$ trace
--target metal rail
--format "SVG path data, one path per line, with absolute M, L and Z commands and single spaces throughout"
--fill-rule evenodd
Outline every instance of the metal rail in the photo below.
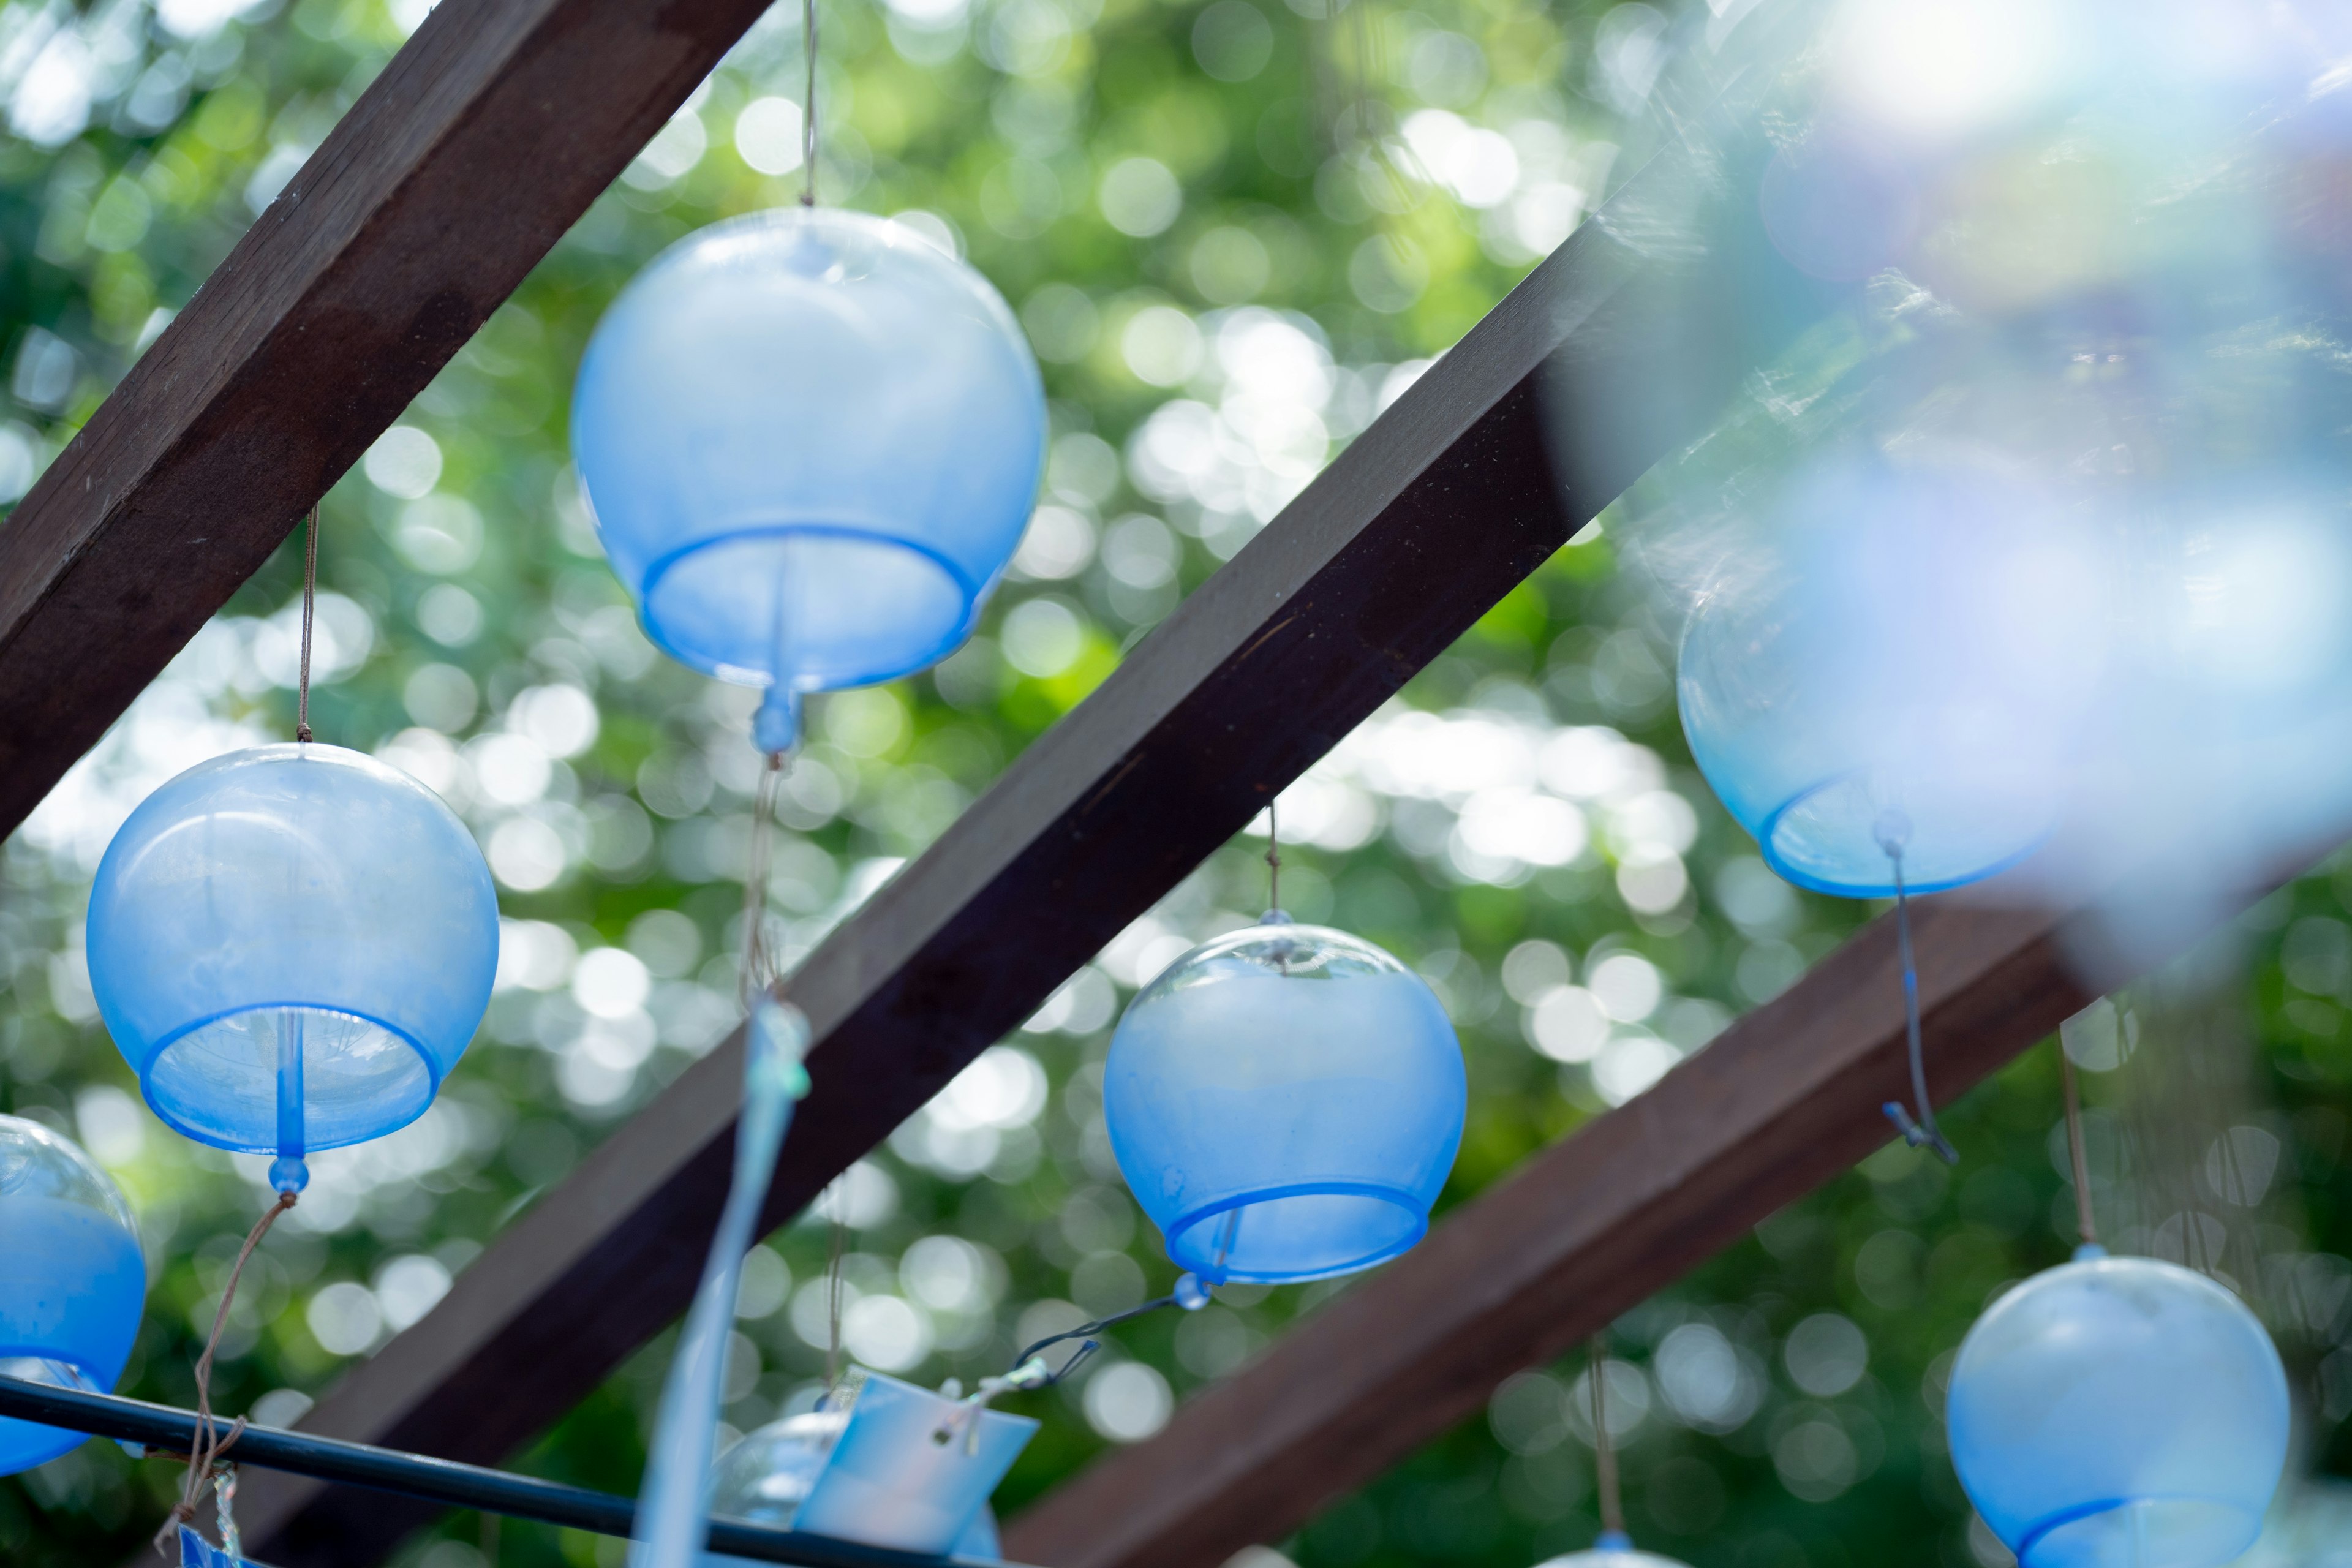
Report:
M 373 1489 L 439 1504 L 625 1537 L 632 1531 L 636 1504 L 632 1499 L 508 1472 L 268 1426 L 248 1425 L 227 1456 L 235 1462 Z M 0 1375 L 0 1415 L 184 1454 L 195 1434 L 196 1417 L 185 1410 Z M 809 1568 L 1018 1568 L 960 1558 L 928 1556 L 714 1516 L 708 1542 L 710 1550 L 740 1557 Z

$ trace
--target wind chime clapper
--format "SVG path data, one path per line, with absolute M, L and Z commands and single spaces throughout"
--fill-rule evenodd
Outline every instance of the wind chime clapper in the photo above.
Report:
M 628 1498 L 527 1476 L 268 1426 L 247 1426 L 236 1449 L 242 1464 L 426 1501 L 617 1537 L 628 1535 L 638 1505 Z M 0 1373 L 0 1426 L 44 1431 L 79 1442 L 89 1436 L 106 1438 L 163 1456 L 187 1453 L 200 1425 L 194 1412 Z M 709 1534 L 711 1550 L 746 1560 L 825 1568 L 975 1568 L 970 1556 L 908 1552 L 728 1517 L 712 1517 Z

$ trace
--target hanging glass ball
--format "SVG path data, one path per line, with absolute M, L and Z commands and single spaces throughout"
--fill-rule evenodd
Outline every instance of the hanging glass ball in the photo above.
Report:
M 2237 1297 L 2205 1277 L 2158 1259 L 2111 1258 L 2087 1247 L 2076 1261 L 2039 1274 L 2002 1297 L 1969 1331 L 1953 1367 L 1945 1411 L 1951 1455 L 1966 1491 L 1986 1522 L 2028 1568 L 2219 1568 L 2255 1542 L 2284 1468 L 2291 1418 L 2284 1371 L 2268 1333 Z
M 2105 662 L 2095 601 L 2100 557 L 2032 487 L 1989 461 L 1949 454 L 1900 463 L 1844 452 L 1801 471 L 1743 552 L 1727 552 L 1687 621 L 1678 668 L 1678 705 L 1693 756 L 1711 786 L 1783 879 L 1811 890 L 1858 898 L 1892 895 L 1896 848 L 1906 889 L 1922 894 L 1978 880 L 2019 861 L 2053 828 L 2070 792 L 2075 758 Z
M 227 754 L 190 769 L 152 793 L 118 830 L 97 871 L 88 918 L 88 956 L 93 991 L 108 1027 L 159 1117 L 189 1137 L 229 1150 L 285 1154 L 350 1144 L 393 1131 L 421 1115 L 479 1026 L 491 991 L 499 940 L 495 887 L 472 835 L 436 795 L 404 773 L 357 752 L 310 742 L 267 746 Z
M 710 1512 L 717 1517 L 789 1529 L 846 1424 L 846 1412 L 816 1411 L 782 1418 L 752 1431 L 723 1453 L 714 1464 Z M 994 1512 L 983 1502 L 978 1515 L 956 1542 L 950 1556 L 975 1561 L 993 1561 L 1002 1556 Z M 703 1556 L 704 1568 L 748 1568 L 752 1560 L 710 1552 Z
M 1467 1089 L 1461 1050 L 1444 1010 L 1427 984 L 1380 948 L 1339 931 L 1294 924 L 1277 911 L 1259 924 L 1216 938 L 1180 958 L 1134 998 L 1114 1034 L 1104 1085 L 1104 1110 L 1114 1153 L 1137 1199 L 1163 1232 L 1171 1259 L 1208 1281 L 1297 1281 L 1352 1272 L 1409 1249 L 1425 1232 L 1428 1214 L 1452 1167 L 1464 1128 Z
M 770 689 L 760 743 L 788 742 L 797 693 L 887 680 L 929 667 L 961 643 L 1025 530 L 1041 469 L 1045 429 L 1042 378 L 1016 321 L 987 280 L 908 227 L 849 211 L 793 207 L 716 224 L 671 247 L 626 289 L 600 324 L 580 368 L 572 428 L 574 457 L 613 567 L 639 603 L 649 637 L 677 659 L 720 679 Z
M 90 1392 L 111 1392 L 134 1344 L 143 1310 L 147 1275 L 136 1227 L 123 1196 L 105 1173 L 76 1144 L 34 1121 L 0 1114 L 0 1374 Z M 64 1454 L 84 1440 L 82 1434 L 0 1416 L 0 1476 L 20 1472 Z

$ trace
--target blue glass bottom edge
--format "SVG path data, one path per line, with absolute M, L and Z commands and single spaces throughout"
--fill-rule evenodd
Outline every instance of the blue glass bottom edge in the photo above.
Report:
M 1200 1205 L 1179 1215 L 1165 1230 L 1166 1248 L 1171 1259 L 1211 1283 L 1305 1283 L 1359 1272 L 1407 1252 L 1426 1236 L 1429 1210 L 1414 1193 L 1395 1185 L 1374 1183 L 1323 1182 L 1293 1184 L 1256 1189 Z M 1234 1210 L 1283 1199 L 1307 1196 L 1349 1196 L 1372 1199 L 1391 1205 L 1413 1217 L 1413 1227 L 1396 1241 L 1334 1265 L 1310 1270 L 1272 1271 L 1214 1268 L 1213 1249 L 1197 1258 L 1188 1257 L 1182 1244 L 1207 1222 Z
M 195 1142 L 237 1153 L 276 1155 L 279 1151 L 274 1139 L 261 1142 L 225 1142 L 190 1124 L 157 1102 L 149 1088 L 152 1067 L 163 1052 L 187 1036 L 214 1024 L 251 1013 L 291 1009 L 355 1019 L 384 1030 L 408 1047 L 423 1063 L 427 1076 L 428 1089 L 415 1112 L 366 1131 L 320 1140 L 305 1140 L 306 1153 L 368 1142 L 399 1131 L 421 1118 L 437 1098 L 445 1076 L 434 1056 L 409 1031 L 369 1013 L 304 1001 L 278 1000 L 226 1009 L 186 1024 L 159 1039 L 142 1058 L 137 1069 L 142 1100 L 168 1128 Z

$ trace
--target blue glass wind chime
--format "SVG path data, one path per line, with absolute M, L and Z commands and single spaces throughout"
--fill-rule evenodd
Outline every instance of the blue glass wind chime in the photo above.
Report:
M 704 1549 L 719 1388 L 741 1258 L 752 1240 L 793 1100 L 805 1091 L 806 1020 L 781 998 L 764 938 L 766 838 L 806 693 L 894 679 L 925 669 L 964 641 L 1025 530 L 1043 464 L 1045 426 L 1043 379 L 1010 310 L 987 280 L 905 226 L 814 204 L 819 156 L 814 0 L 805 3 L 804 187 L 799 205 L 712 226 L 671 247 L 625 290 L 599 325 L 582 363 L 572 421 L 575 461 L 605 550 L 656 645 L 693 668 L 764 691 L 751 735 L 769 761 L 755 816 L 755 848 L 745 896 L 746 1084 L 732 1186 L 662 1403 L 630 1557 L 634 1568 L 687 1568 Z M 827 1393 L 825 1409 L 762 1431 L 730 1452 L 725 1472 L 753 1517 L 904 1550 L 940 1553 L 962 1542 L 1036 1424 L 869 1373 Z
M 108 1028 L 159 1119 L 191 1139 L 231 1152 L 273 1156 L 267 1177 L 277 1196 L 238 1251 L 197 1369 L 197 1430 L 183 1494 L 158 1535 L 159 1545 L 177 1527 L 183 1554 L 206 1563 L 213 1550 L 188 1528 L 205 1485 L 214 1485 L 226 1552 L 235 1558 L 234 1477 L 218 1460 L 243 1424 L 223 1430 L 211 1418 L 208 1377 L 246 1261 L 309 1182 L 308 1154 L 382 1137 L 423 1115 L 479 1025 L 490 994 L 499 942 L 495 888 L 471 834 L 436 796 L 405 775 L 363 754 L 316 742 L 308 721 L 319 528 L 315 508 L 307 521 L 296 742 L 234 752 L 197 765 L 157 789 L 127 818 L 104 854 L 92 889 L 86 940 L 92 989 Z M 144 1287 L 144 1268 L 119 1194 L 79 1150 L 14 1124 L 0 1170 L 1 1250 L 27 1237 L 57 1269 L 36 1279 L 33 1303 L 0 1305 L 0 1315 L 63 1325 L 11 1335 L 40 1379 L 70 1386 L 111 1387 L 135 1330 Z M 35 1463 L 71 1441 L 0 1451 L 0 1469 Z
M 1043 381 L 1008 309 L 983 279 L 901 226 L 815 206 L 814 16 L 811 5 L 803 204 L 704 230 L 659 258 L 614 304 L 584 357 L 573 419 L 576 460 L 605 546 L 658 645 L 709 674 L 764 689 L 753 738 L 777 766 L 797 736 L 802 693 L 898 678 L 929 665 L 962 641 L 1025 527 L 1043 458 Z M 1106 1116 L 1120 1166 L 1183 1272 L 1171 1294 L 1135 1310 L 1203 1306 L 1213 1283 L 1317 1279 L 1371 1266 L 1416 1242 L 1460 1142 L 1466 1093 L 1459 1047 L 1433 993 L 1392 957 L 1345 933 L 1295 923 L 1275 907 L 1260 924 L 1188 952 L 1136 998 L 1116 1033 L 1105 1089 Z M 904 1551 L 984 1551 L 993 1545 L 984 1503 L 1037 1424 L 989 1407 L 994 1399 L 1066 1378 L 1129 1311 L 1025 1346 L 1005 1374 L 934 1392 L 856 1367 L 819 1408 L 756 1432 L 719 1462 L 719 1494 L 757 1518 Z M 773 1158 L 744 1153 L 721 1232 L 667 1393 L 634 1568 L 684 1568 L 700 1513 L 734 1267 Z M 1080 1344 L 1055 1367 L 1043 1352 L 1071 1339 Z

